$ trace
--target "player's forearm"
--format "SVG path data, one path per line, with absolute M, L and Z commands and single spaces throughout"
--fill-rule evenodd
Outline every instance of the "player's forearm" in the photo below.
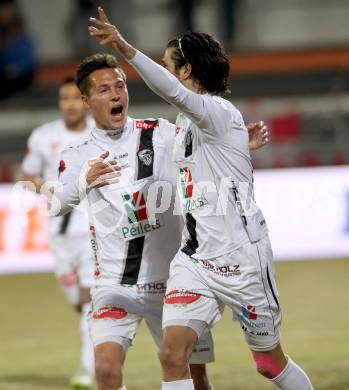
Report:
M 137 52 L 137 50 L 132 46 L 125 41 L 121 48 L 113 44 L 114 49 L 123 56 L 126 61 L 130 61 L 133 59 Z
M 50 206 L 52 213 L 56 216 L 61 216 L 73 210 L 77 206 L 78 206 L 81 201 L 83 192 L 79 190 L 79 182 L 71 182 L 56 188 L 53 192 L 52 196 L 50 200 Z

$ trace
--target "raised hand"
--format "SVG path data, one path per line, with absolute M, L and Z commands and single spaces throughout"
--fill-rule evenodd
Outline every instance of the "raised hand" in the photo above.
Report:
M 249 147 L 251 150 L 255 150 L 260 148 L 267 144 L 269 141 L 268 135 L 269 137 L 268 129 L 267 125 L 262 121 L 255 123 L 249 123 L 247 126 L 248 131 L 249 135 Z
M 88 188 L 98 188 L 115 183 L 120 181 L 116 178 L 121 175 L 120 171 L 120 167 L 117 166 L 117 162 L 114 160 L 110 161 L 106 161 L 107 156 L 108 158 L 109 152 L 107 151 L 101 154 L 99 158 L 95 161 L 87 172 L 86 181 L 88 185 Z
M 136 50 L 124 39 L 116 27 L 110 23 L 102 7 L 98 7 L 98 18 L 90 18 L 89 21 L 94 26 L 89 26 L 88 30 L 90 35 L 95 37 L 99 40 L 101 45 L 110 45 L 126 59 L 131 60 L 134 56 L 136 54 Z

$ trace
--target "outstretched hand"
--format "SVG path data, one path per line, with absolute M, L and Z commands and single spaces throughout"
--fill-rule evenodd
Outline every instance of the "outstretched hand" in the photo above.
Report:
M 98 18 L 91 17 L 89 20 L 93 26 L 89 26 L 88 30 L 90 35 L 96 37 L 103 46 L 107 45 L 111 46 L 127 60 L 131 60 L 134 56 L 136 54 L 136 50 L 124 39 L 116 27 L 110 23 L 107 16 L 104 11 L 102 7 L 98 7 Z
M 260 148 L 267 144 L 269 141 L 268 135 L 269 137 L 268 129 L 267 125 L 262 121 L 255 123 L 249 123 L 247 126 L 248 131 L 249 135 L 249 147 L 251 150 L 255 150 Z

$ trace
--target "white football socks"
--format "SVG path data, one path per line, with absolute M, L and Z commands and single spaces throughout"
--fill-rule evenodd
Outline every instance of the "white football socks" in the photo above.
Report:
M 186 379 L 188 380 L 183 380 L 167 382 L 162 382 L 162 390 L 194 390 L 194 387 L 192 379 Z
M 288 362 L 286 366 L 282 372 L 278 376 L 271 380 L 276 386 L 284 390 L 313 390 L 312 384 L 311 384 L 310 380 L 305 372 L 288 356 Z
M 93 376 L 95 371 L 94 356 L 94 350 L 93 345 L 91 341 L 89 330 L 88 319 L 88 314 L 91 307 L 91 303 L 87 303 L 82 305 L 81 318 L 80 323 L 81 345 L 81 368 L 89 372 Z
M 125 385 L 124 385 L 118 390 L 127 390 Z

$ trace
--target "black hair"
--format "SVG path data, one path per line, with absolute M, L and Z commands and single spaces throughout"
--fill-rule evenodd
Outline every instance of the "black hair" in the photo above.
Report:
M 113 55 L 107 54 L 94 54 L 87 57 L 79 64 L 76 75 L 77 85 L 81 92 L 83 94 L 87 95 L 89 91 L 90 86 L 90 82 L 89 75 L 93 72 L 100 69 L 117 69 L 121 75 L 125 82 L 126 80 L 126 76 L 119 64 L 117 60 Z
M 208 34 L 193 32 L 183 34 L 180 38 L 171 40 L 167 43 L 167 48 L 175 48 L 171 58 L 174 61 L 176 70 L 188 63 L 191 65 L 192 69 L 191 75 L 199 84 L 210 93 L 218 95 L 223 95 L 229 93 L 229 76 L 230 70 L 229 61 L 220 42 Z
M 70 75 L 66 77 L 61 81 L 59 86 L 61 87 L 68 84 L 73 84 L 77 85 L 77 83 L 75 77 L 71 75 Z

